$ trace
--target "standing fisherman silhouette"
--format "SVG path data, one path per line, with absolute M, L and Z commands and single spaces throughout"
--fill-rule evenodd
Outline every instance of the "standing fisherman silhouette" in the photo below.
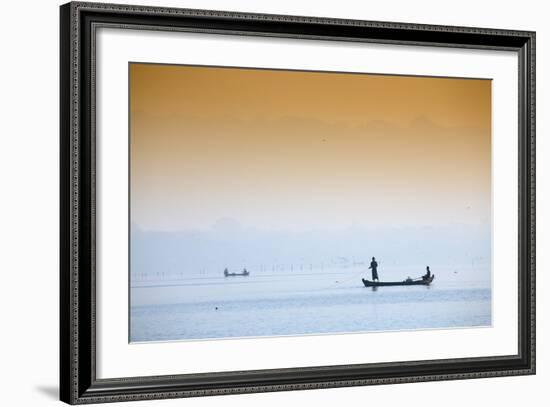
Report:
M 369 267 L 372 271 L 372 280 L 375 281 L 379 281 L 377 270 L 378 264 L 375 259 L 375 257 L 372 257 L 372 260 Z

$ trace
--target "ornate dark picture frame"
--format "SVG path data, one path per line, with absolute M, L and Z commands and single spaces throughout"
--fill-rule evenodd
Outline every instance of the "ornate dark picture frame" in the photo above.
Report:
M 68 403 L 76 404 L 304 389 L 517 375 L 535 374 L 535 32 L 304 17 L 72 2 L 60 7 L 61 36 L 60 41 L 60 136 L 61 150 L 60 181 L 61 185 L 60 208 L 60 399 Z M 110 26 L 149 30 L 165 30 L 344 41 L 366 42 L 492 50 L 517 51 L 519 63 L 519 169 L 519 261 L 518 265 L 519 285 L 519 349 L 517 354 L 507 356 L 312 367 L 218 373 L 102 379 L 96 378 L 95 259 L 95 91 L 94 42 L 95 28 L 102 26 Z

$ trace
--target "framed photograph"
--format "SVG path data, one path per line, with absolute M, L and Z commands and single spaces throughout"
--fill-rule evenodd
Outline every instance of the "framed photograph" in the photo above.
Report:
M 88 3 L 61 5 L 61 161 L 60 400 L 73 404 L 458 379 L 535 374 L 535 32 Z

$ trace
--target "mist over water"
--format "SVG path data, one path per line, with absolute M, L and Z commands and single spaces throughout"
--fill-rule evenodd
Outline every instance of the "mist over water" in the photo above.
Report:
M 354 226 L 343 230 L 317 232 L 261 231 L 245 228 L 231 222 L 223 222 L 209 231 L 165 232 L 147 232 L 134 227 L 132 231 L 130 310 L 131 323 L 130 338 L 132 342 L 178 340 L 214 339 L 245 337 L 385 331 L 398 330 L 491 326 L 491 242 L 488 228 L 461 225 L 435 228 L 368 229 Z M 380 287 L 374 290 L 363 286 L 361 278 L 371 279 L 369 264 L 371 256 L 377 256 L 380 281 L 402 281 L 408 277 L 416 278 L 425 273 L 428 264 L 436 277 L 431 286 Z M 231 272 L 240 272 L 245 268 L 250 272 L 249 276 L 223 277 L 225 267 Z
M 450 269 L 466 265 L 469 271 L 473 266 L 491 262 L 491 228 L 489 224 L 471 225 L 460 224 L 439 226 L 413 227 L 378 227 L 372 228 L 355 225 L 340 229 L 326 229 L 295 231 L 289 230 L 262 230 L 244 226 L 232 219 L 220 219 L 210 229 L 173 232 L 147 231 L 134 224 L 131 228 L 131 278 L 158 278 L 169 275 L 183 277 L 199 274 L 204 275 L 217 275 L 227 267 L 232 273 L 246 268 L 256 271 L 303 271 L 319 268 L 343 268 L 369 264 L 371 257 L 375 257 L 382 268 L 389 272 L 401 268 L 418 267 L 423 269 L 427 266 Z M 477 277 L 490 278 L 490 274 L 475 273 Z

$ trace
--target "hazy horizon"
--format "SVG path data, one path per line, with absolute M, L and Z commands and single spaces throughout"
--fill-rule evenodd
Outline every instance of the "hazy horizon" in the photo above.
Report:
M 292 272 L 296 274 L 304 272 L 359 268 L 366 277 L 371 256 L 376 257 L 380 265 L 381 274 L 387 278 L 401 271 L 414 269 L 419 276 L 428 264 L 439 275 L 460 272 L 462 278 L 469 280 L 491 280 L 491 229 L 482 225 L 451 225 L 435 227 L 370 227 L 355 225 L 339 229 L 299 231 L 283 230 L 265 230 L 242 225 L 226 218 L 207 230 L 157 231 L 144 230 L 133 224 L 131 230 L 132 257 L 131 273 L 137 280 L 145 278 L 182 278 L 199 275 L 220 275 L 225 268 L 239 272 L 244 268 L 255 274 L 269 272 Z

